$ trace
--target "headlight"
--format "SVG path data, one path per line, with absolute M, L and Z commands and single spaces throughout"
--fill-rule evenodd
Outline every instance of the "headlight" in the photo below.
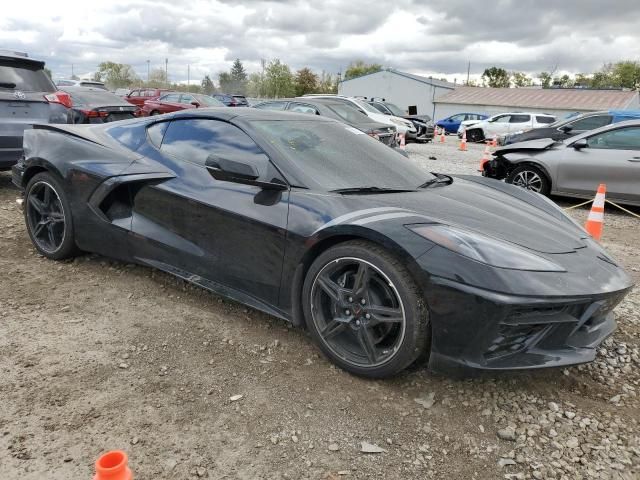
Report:
M 401 126 L 408 128 L 412 128 L 413 126 L 414 125 L 410 122 L 396 118 L 390 118 L 390 121 L 395 124 Z
M 421 236 L 447 249 L 471 259 L 485 264 L 500 268 L 530 271 L 553 272 L 562 272 L 566 270 L 560 266 L 544 258 L 529 252 L 518 246 L 510 243 L 480 234 L 441 224 L 414 224 L 405 226 Z

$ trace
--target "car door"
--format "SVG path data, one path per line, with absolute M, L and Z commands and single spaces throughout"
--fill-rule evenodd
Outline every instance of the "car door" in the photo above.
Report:
M 640 201 L 640 127 L 623 127 L 602 132 L 586 137 L 587 147 L 575 149 L 572 143 L 568 145 L 558 168 L 557 190 L 565 192 L 588 196 L 593 195 L 600 183 L 606 184 L 608 195 L 621 200 Z
M 180 102 L 181 94 L 169 94 L 162 97 L 157 100 L 158 106 L 161 113 L 167 113 L 182 110 L 183 106 Z
M 511 116 L 510 114 L 504 114 L 492 118 L 491 121 L 484 122 L 483 130 L 484 130 L 485 137 L 490 137 L 494 135 L 500 135 L 505 134 L 509 132 L 509 124 Z
M 192 276 L 247 294 L 274 305 L 278 298 L 287 224 L 289 191 L 264 190 L 258 186 L 223 181 L 213 178 L 206 164 L 210 154 L 220 158 L 237 159 L 252 165 L 258 170 L 261 180 L 286 184 L 284 179 L 257 144 L 244 132 L 232 124 L 219 120 L 196 118 L 167 121 L 150 126 L 149 139 L 155 138 L 159 148 L 154 150 L 157 160 L 176 173 L 177 177 L 157 184 L 144 186 L 135 196 L 132 228 L 134 236 L 132 249 L 137 257 L 150 258 L 158 267 L 185 276 Z

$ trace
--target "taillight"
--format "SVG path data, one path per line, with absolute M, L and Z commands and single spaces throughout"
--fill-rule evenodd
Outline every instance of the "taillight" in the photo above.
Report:
M 81 110 L 82 113 L 89 118 L 104 118 L 108 116 L 108 112 L 104 111 L 86 110 Z
M 70 95 L 63 91 L 59 91 L 51 94 L 44 95 L 44 98 L 50 103 L 58 103 L 68 108 L 72 108 L 72 101 Z

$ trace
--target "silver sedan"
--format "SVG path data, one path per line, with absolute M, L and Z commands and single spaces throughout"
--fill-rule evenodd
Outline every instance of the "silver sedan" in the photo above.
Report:
M 493 178 L 504 179 L 508 182 L 545 195 L 554 194 L 588 199 L 593 197 L 600 183 L 606 184 L 608 199 L 622 203 L 640 205 L 640 120 L 633 120 L 609 125 L 580 134 L 561 141 L 542 139 L 516 143 L 497 149 L 492 160 L 482 166 L 482 175 Z

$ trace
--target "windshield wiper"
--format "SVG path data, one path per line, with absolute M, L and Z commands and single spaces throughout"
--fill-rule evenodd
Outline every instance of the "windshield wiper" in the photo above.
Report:
M 0 82 L 0 88 L 13 89 L 15 89 L 16 85 L 15 83 L 9 82 Z
M 411 189 L 407 189 L 391 188 L 372 186 L 365 186 L 363 187 L 354 187 L 337 189 L 331 190 L 331 192 L 338 193 L 346 195 L 351 194 L 367 194 L 388 193 L 392 193 L 411 192 L 415 190 Z
M 436 173 L 432 173 L 435 177 L 426 181 L 422 184 L 416 188 L 427 188 L 436 185 L 448 185 L 454 182 L 451 176 L 443 174 Z

